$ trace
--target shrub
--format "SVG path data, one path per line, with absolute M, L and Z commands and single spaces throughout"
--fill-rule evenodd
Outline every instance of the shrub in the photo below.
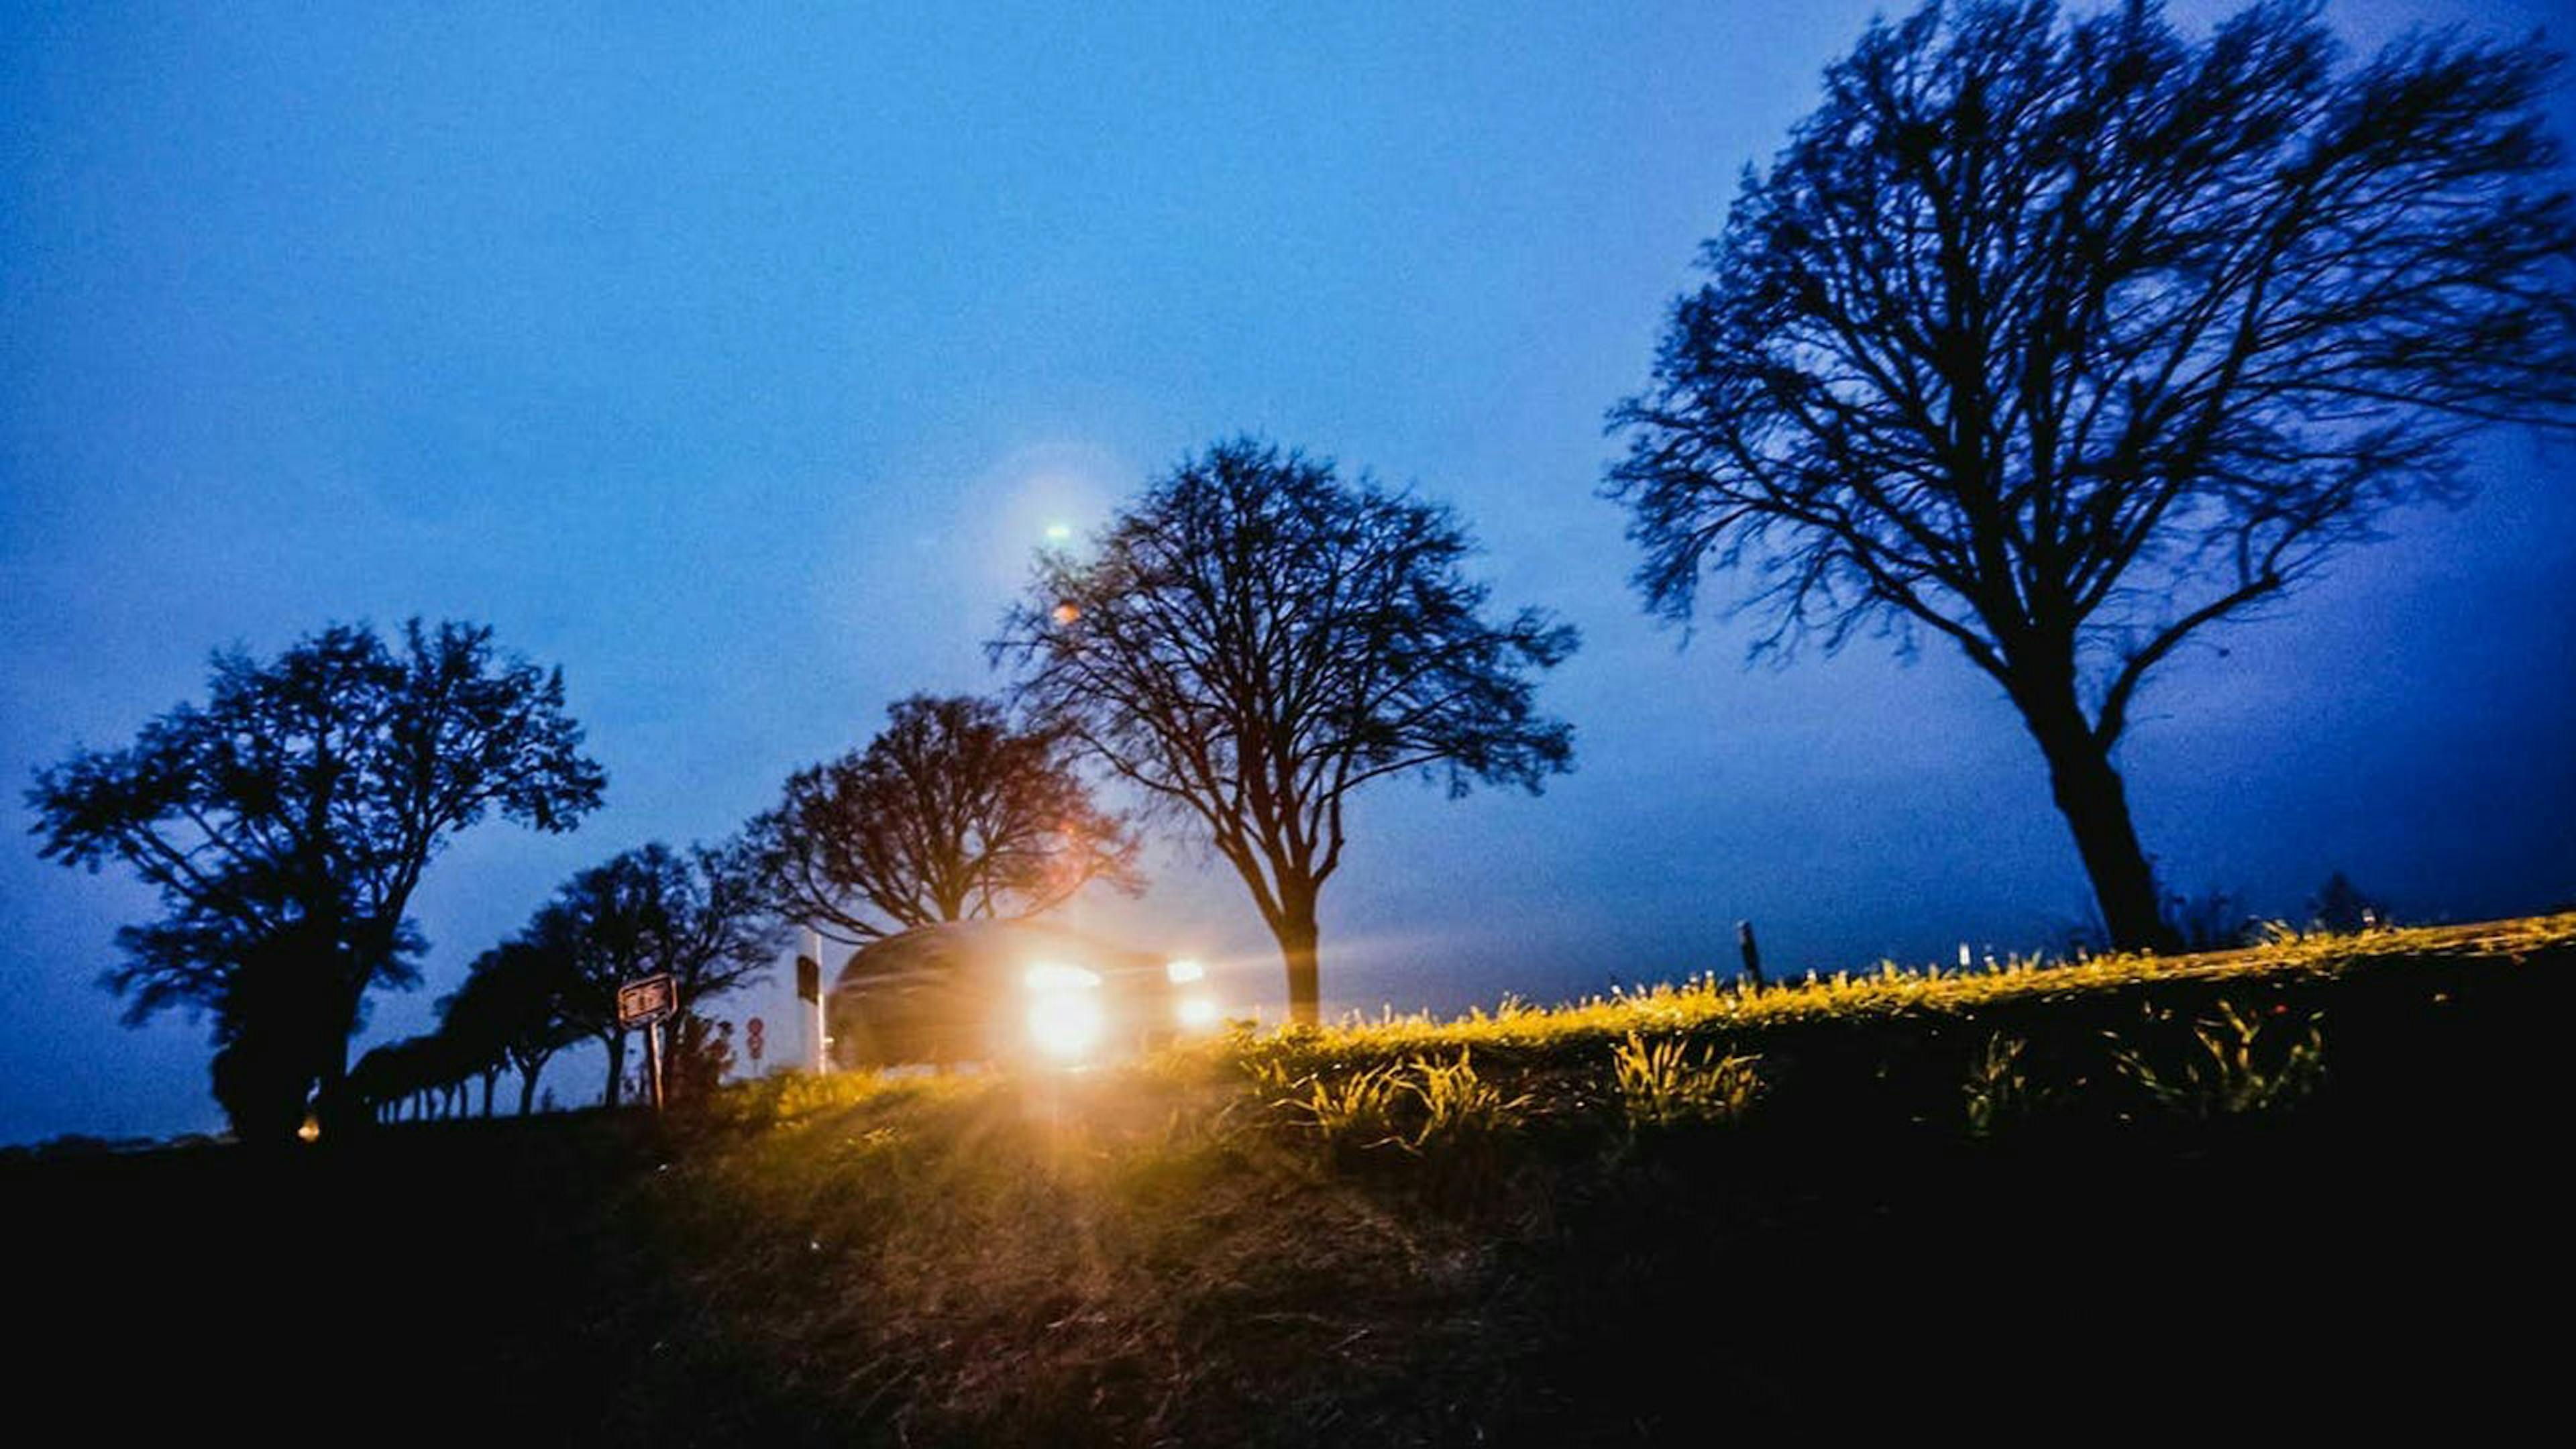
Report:
M 2198 1119 L 2258 1113 L 2294 1104 L 2322 1085 L 2325 1073 L 2322 1013 L 2312 1013 L 2301 1021 L 2304 1031 L 2288 1035 L 2286 1022 L 2267 1023 L 2222 999 L 2217 1004 L 2218 1017 L 2197 1021 L 2180 1066 L 2171 1072 L 2160 1070 L 2140 1051 L 2112 1036 L 2114 1065 L 2165 1109 Z
M 1759 1056 L 1720 1054 L 1714 1045 L 1703 1045 L 1695 1054 L 1681 1038 L 1667 1037 L 1650 1041 L 1633 1030 L 1612 1049 L 1612 1078 L 1631 1132 L 1641 1127 L 1663 1128 L 1690 1122 L 1730 1122 L 1743 1118 L 1762 1089 L 1756 1070 Z
M 1426 1057 L 1368 1067 L 1337 1076 L 1319 1072 L 1300 1081 L 1305 1093 L 1282 1101 L 1331 1148 L 1393 1146 L 1418 1154 L 1485 1137 L 1517 1125 L 1533 1098 L 1527 1094 L 1508 1095 L 1474 1068 L 1470 1050 L 1462 1047 L 1455 1061 L 1443 1062 Z
M 1400 1065 L 1385 1064 L 1334 1077 L 1319 1072 L 1302 1080 L 1305 1095 L 1285 1099 L 1279 1104 L 1302 1116 L 1328 1148 L 1360 1148 L 1384 1145 L 1400 1140 L 1395 1122 Z

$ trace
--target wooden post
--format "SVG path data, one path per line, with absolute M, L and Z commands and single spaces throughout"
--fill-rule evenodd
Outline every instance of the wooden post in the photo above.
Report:
M 657 1114 L 664 1109 L 664 1084 L 660 1045 L 661 1039 L 661 1022 L 658 1018 L 646 1024 L 645 1033 L 646 1055 L 652 1105 Z
M 1749 920 L 1739 920 L 1737 927 L 1737 933 L 1742 962 L 1743 973 L 1757 989 L 1766 984 L 1762 970 L 1754 930 Z

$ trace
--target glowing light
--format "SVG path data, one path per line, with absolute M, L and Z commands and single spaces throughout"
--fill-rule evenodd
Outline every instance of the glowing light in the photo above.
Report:
M 1065 542 L 1073 536 L 1071 526 L 1060 522 L 1051 524 L 1045 530 L 1045 537 L 1051 542 Z
M 321 1134 L 318 1118 L 309 1113 L 297 1130 L 298 1139 L 307 1143 L 316 1141 Z
M 1045 1053 L 1063 1059 L 1079 1059 L 1090 1052 L 1103 1034 L 1106 1019 L 1100 1002 L 1095 994 L 1076 990 L 1048 990 L 1040 993 L 1030 1004 L 1027 1021 L 1033 1042 Z
M 1060 626 L 1068 626 L 1080 618 L 1080 610 L 1069 603 L 1061 603 L 1052 610 L 1052 619 Z
M 1217 1005 L 1210 997 L 1193 995 L 1180 1000 L 1176 1009 L 1179 1022 L 1184 1029 L 1201 1030 L 1215 1026 L 1220 1018 Z
M 1166 972 L 1168 981 L 1174 984 L 1180 984 L 1202 980 L 1206 974 L 1203 965 L 1195 960 L 1181 959 L 1167 963 Z

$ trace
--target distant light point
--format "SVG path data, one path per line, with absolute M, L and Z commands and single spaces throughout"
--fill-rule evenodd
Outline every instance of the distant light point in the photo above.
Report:
M 1049 542 L 1064 542 L 1071 538 L 1072 530 L 1069 525 L 1062 523 L 1049 524 L 1045 530 L 1045 536 Z

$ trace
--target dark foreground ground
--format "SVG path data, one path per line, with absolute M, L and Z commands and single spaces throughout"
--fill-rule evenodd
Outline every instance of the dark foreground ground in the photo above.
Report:
M 2340 1040 L 2335 1087 L 2297 1110 L 2209 1120 L 2041 1122 L 1986 1138 L 1831 1117 L 1674 1135 L 1611 1157 L 1561 1138 L 1426 1186 L 1417 1166 L 1294 1167 L 1229 1148 L 1168 1181 L 1056 1192 L 1030 1211 L 962 1203 L 983 1181 L 856 1154 L 856 1124 L 797 1139 L 588 1117 L 402 1127 L 359 1145 L 266 1161 L 229 1147 L 3 1160 L 13 1418 L 115 1443 L 477 1440 L 498 1443 L 1702 1443 L 1812 1439 L 2297 1442 L 2348 1432 L 2485 1443 L 2542 1432 L 2563 1413 L 2570 1267 L 2567 1017 L 2576 965 L 2559 952 L 2328 1004 L 2378 1034 Z M 772 1194 L 773 1152 L 809 1141 L 853 1173 L 914 1174 L 899 1191 L 824 1173 Z M 956 1199 L 955 1285 L 917 1281 L 918 1249 Z M 973 1153 L 988 1175 L 1052 1170 L 1006 1144 Z M 1144 1240 L 1099 1219 L 1111 1210 L 1183 1224 Z M 1063 1268 L 1019 1234 L 1085 1239 Z M 1249 1257 L 1212 1276 L 1202 1256 Z

